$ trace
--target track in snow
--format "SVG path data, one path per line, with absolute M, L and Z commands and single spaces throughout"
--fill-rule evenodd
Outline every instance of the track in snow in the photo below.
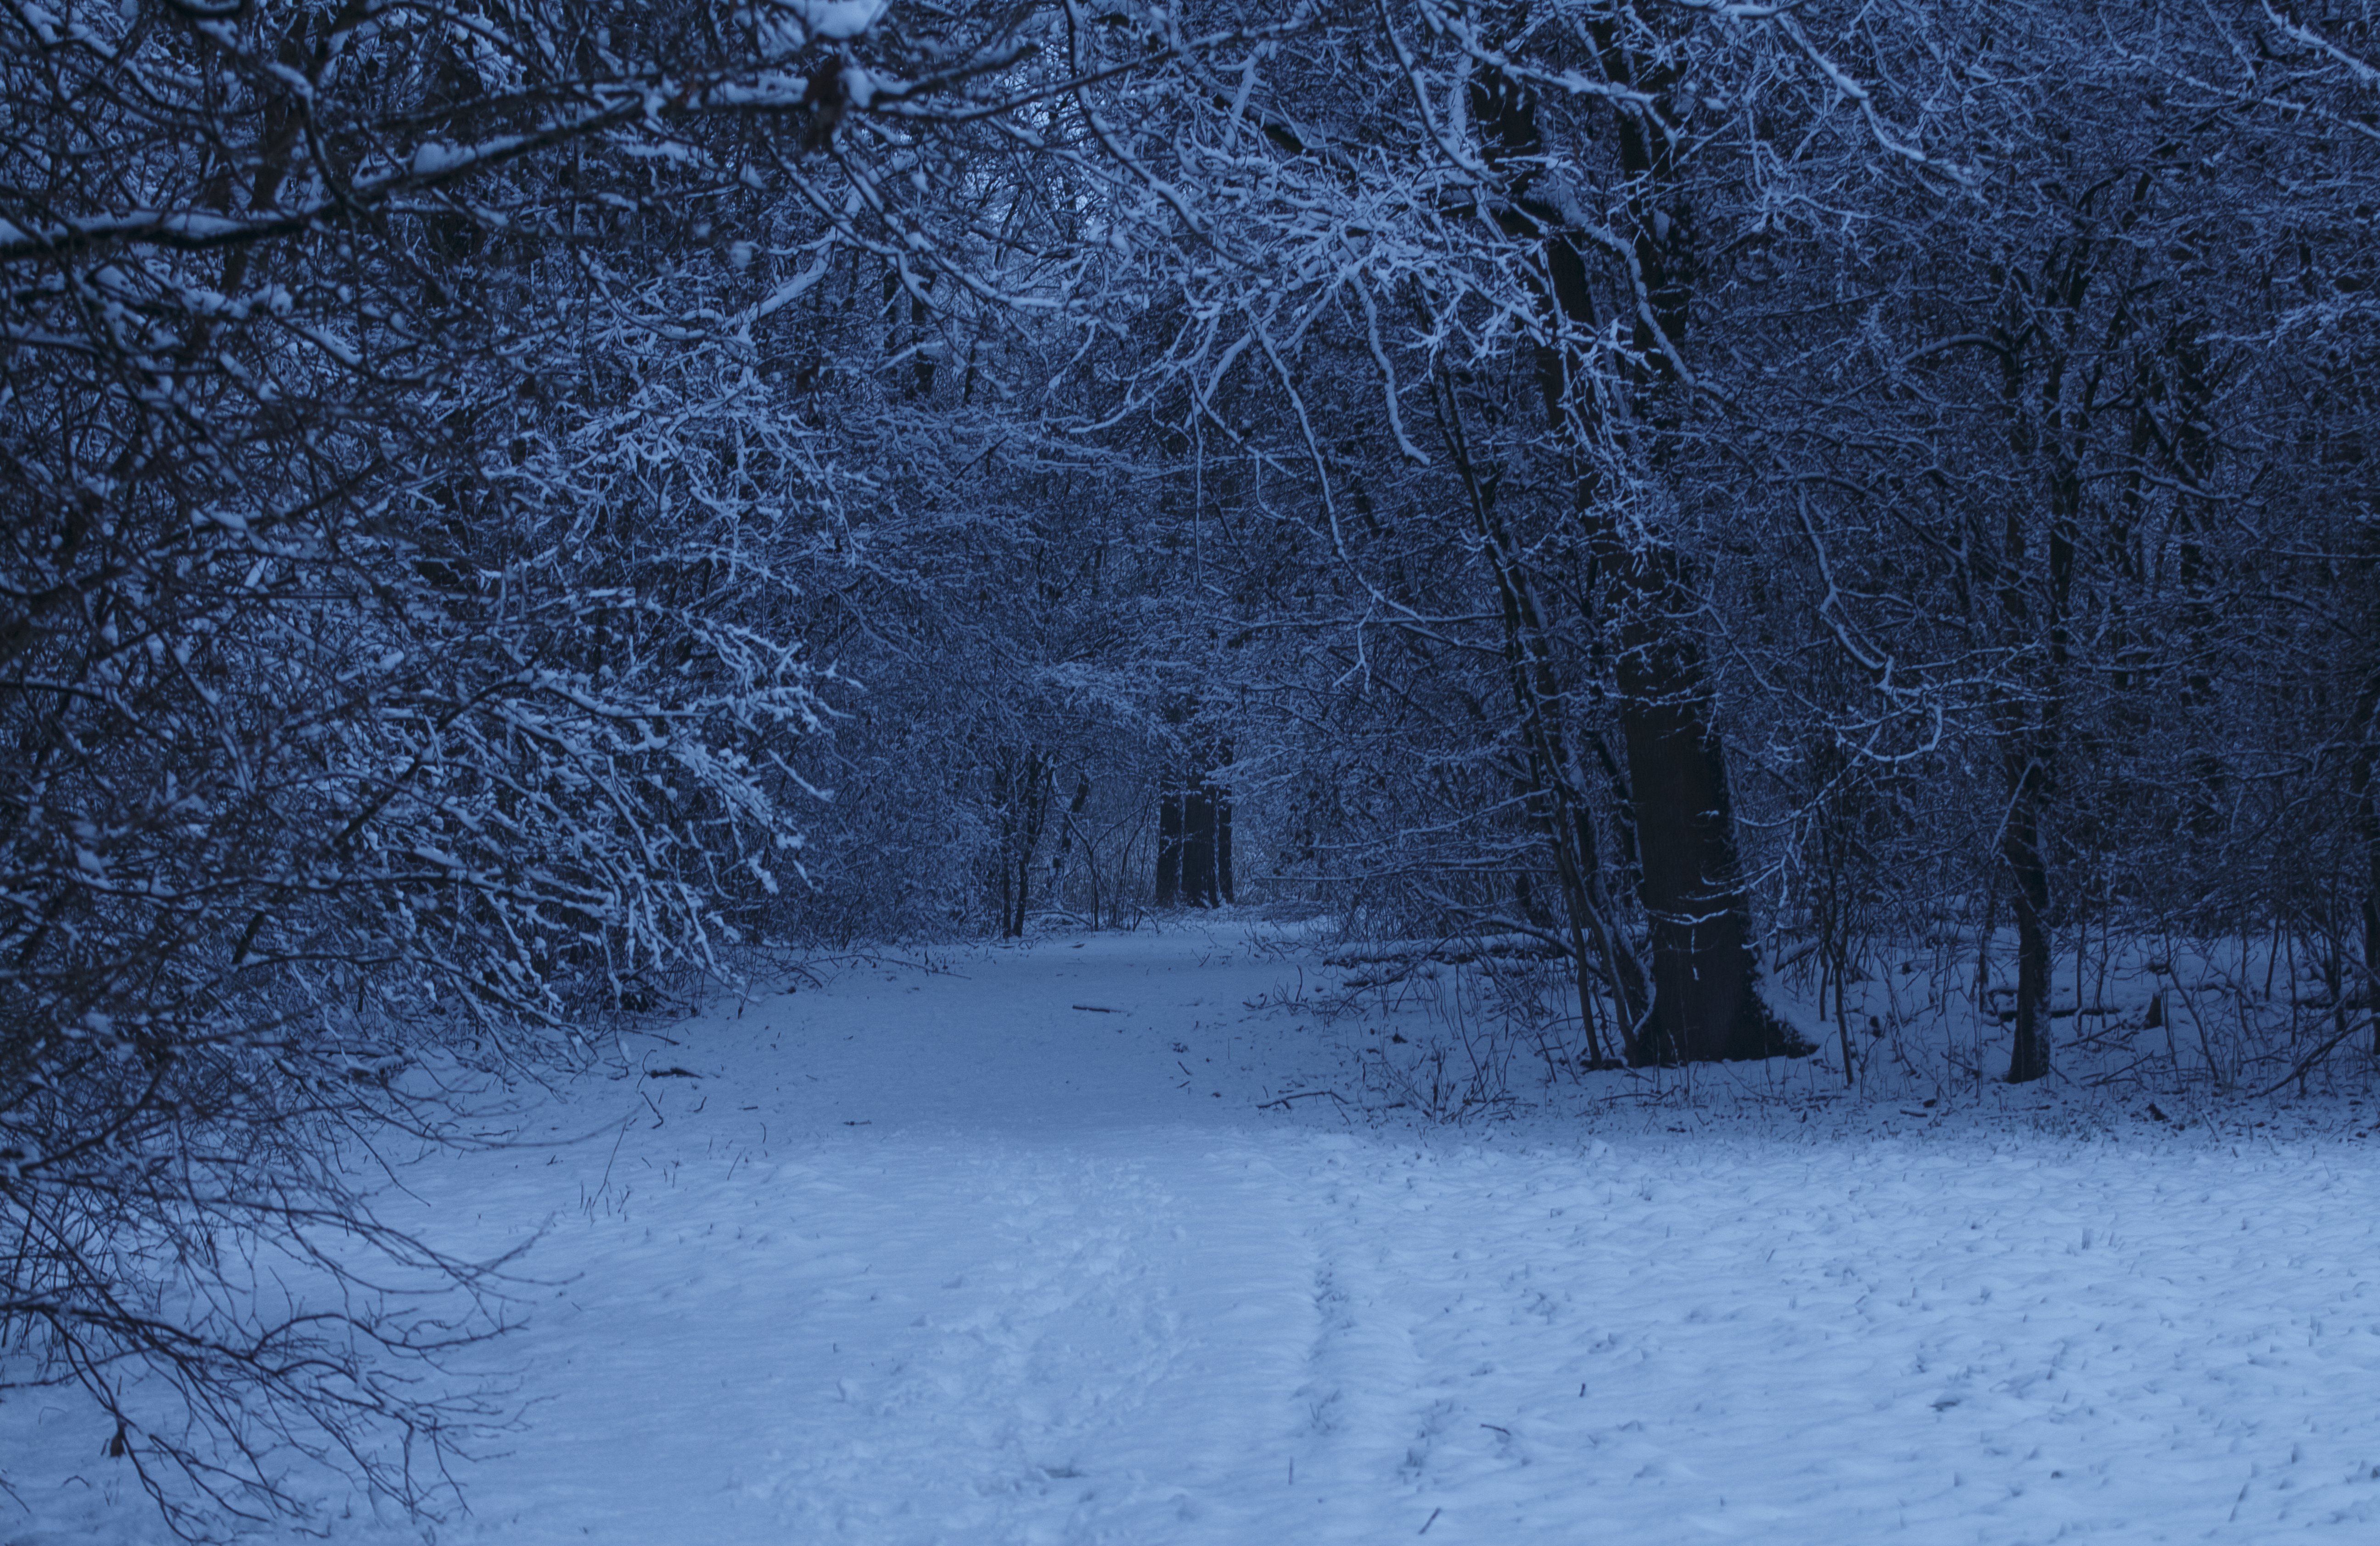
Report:
M 486 1247 L 552 1219 L 529 1264 L 545 1279 L 513 1350 L 535 1402 L 526 1431 L 465 1474 L 475 1512 L 439 1531 L 443 1541 L 1217 1543 L 1756 1539 L 1765 1542 L 2368 1540 L 2380 1521 L 2380 1318 L 2373 1160 L 2343 1137 L 2238 1146 L 2140 1129 L 2088 1144 L 1979 1121 L 1958 1132 L 1822 1140 L 1735 1117 L 1682 1135 L 1608 1109 L 1480 1131 L 1344 1126 L 1327 1099 L 1268 1112 L 1260 1102 L 1345 1073 L 1342 1030 L 1267 1007 L 1292 969 L 1199 937 L 1138 936 L 965 957 L 954 974 L 853 970 L 823 988 L 724 1008 L 647 1060 L 701 1079 L 589 1078 L 547 1115 L 556 1134 L 604 1125 L 603 1143 L 428 1160 L 407 1177 L 433 1229 Z M 154 1535 L 137 1510 L 12 1467 L 33 1518 L 0 1541 Z M 333 1539 L 404 1539 L 359 1507 L 326 1499 Z M 66 1455 L 71 1413 L 18 1431 Z

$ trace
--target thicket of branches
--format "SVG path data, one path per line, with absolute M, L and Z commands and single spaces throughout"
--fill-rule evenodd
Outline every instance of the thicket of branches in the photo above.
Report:
M 785 411 L 781 359 L 824 337 L 788 308 L 856 254 L 905 264 L 914 231 L 866 158 L 820 155 L 856 91 L 892 126 L 1032 83 L 984 84 L 1026 52 L 995 20 L 886 44 L 880 76 L 844 64 L 835 24 L 675 7 L 355 5 L 12 7 L 0 26 L 6 501 L 0 690 L 8 771 L 0 814 L 0 1186 L 6 1237 L 0 1324 L 11 1378 L 79 1382 L 117 1424 L 111 1444 L 183 1527 L 285 1506 L 291 1453 L 344 1463 L 408 1506 L 438 1489 L 446 1444 L 489 1411 L 418 1371 L 492 1328 L 419 1296 L 424 1273 L 479 1286 L 485 1273 L 376 1224 L 353 1174 L 389 1130 L 442 1137 L 474 1071 L 555 1061 L 577 1018 L 648 1003 L 670 977 L 774 928 L 804 884 L 800 826 L 820 799 L 808 750 L 840 694 L 812 640 L 879 524 L 845 506 L 883 482 L 821 418 Z M 952 260 L 966 257 L 968 211 L 950 204 Z
M 428 1501 L 446 1442 L 495 1410 L 414 1370 L 492 1330 L 379 1291 L 483 1274 L 376 1224 L 352 1174 L 376 1134 L 442 1135 L 483 1072 L 565 1058 L 574 1024 L 647 1004 L 744 947 L 1128 920 L 1159 899 L 1332 905 L 1380 930 L 1533 934 L 1573 979 L 1579 1055 L 1654 1063 L 1803 1050 L 1767 1000 L 1781 962 L 1843 994 L 1887 941 L 1961 940 L 1937 965 L 1982 1009 L 1996 930 L 2013 934 L 2007 1076 L 2050 1072 L 2058 963 L 2105 939 L 2267 938 L 2306 965 L 2320 1036 L 2207 1057 L 2228 1079 L 2362 1043 L 2380 942 L 2374 377 L 2380 59 L 2371 3 L 1764 5 L 1702 0 L 946 6 L 869 0 L 11 4 L 0 15 L 0 1226 L 6 1377 L 79 1381 L 112 1413 L 118 1449 L 181 1524 L 289 1505 L 288 1451 L 346 1464 L 408 1505 Z M 273 1274 L 315 1286 L 276 1313 L 253 1290 Z
M 2146 962 L 2252 936 L 2260 964 L 2295 959 L 2289 1034 L 2325 1017 L 2322 1037 L 2209 1054 L 2220 1079 L 2296 1067 L 2371 1025 L 2370 482 L 2374 97 L 2369 7 L 1673 6 L 1448 6 L 1324 14 L 1241 73 L 1150 86 L 1140 157 L 1232 214 L 1199 243 L 1143 243 L 1156 295 L 1118 379 L 1194 438 L 1213 530 L 1263 529 L 1210 593 L 1254 650 L 1235 672 L 1289 807 L 1274 851 L 1397 929 L 1532 930 L 1573 962 L 1586 1052 L 1639 1060 L 1756 1056 L 1788 1043 L 1762 1009 L 1761 961 L 1791 960 L 1837 990 L 1880 957 L 1962 935 L 1966 998 L 1990 988 L 1992 940 L 2013 935 L 2015 980 L 1993 1004 L 2010 1078 L 2049 1073 L 2052 1019 L 2077 1013 L 2085 943 L 2122 936 Z

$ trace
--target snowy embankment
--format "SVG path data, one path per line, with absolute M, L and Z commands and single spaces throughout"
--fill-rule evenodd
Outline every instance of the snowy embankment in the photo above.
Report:
M 1815 1065 L 1723 1070 L 1653 1099 L 1633 1074 L 1556 1083 L 1514 1120 L 1434 1128 L 1363 1115 L 1362 1060 L 1424 1043 L 1427 1015 L 1317 1017 L 1293 960 L 1253 956 L 1236 935 L 1055 938 L 915 966 L 860 963 L 642 1039 L 552 1100 L 531 1138 L 596 1141 L 423 1160 L 388 1210 L 451 1244 L 492 1250 L 540 1227 L 508 1358 L 523 1377 L 527 1426 L 461 1473 L 473 1510 L 436 1529 L 443 1542 L 893 1542 L 1663 1541 L 1735 1536 L 1769 1542 L 2380 1539 L 2380 1256 L 2362 1106 L 2202 1110 L 2186 1130 L 2102 1107 L 2080 1121 L 2052 1095 L 1972 1089 L 1928 1106 L 1829 1096 Z M 0 1543 L 158 1537 L 74 1401 L 30 1391 L 0 1407 L 0 1455 L 22 1500 Z M 418 1536 L 334 1497 L 321 1521 L 335 1541 Z

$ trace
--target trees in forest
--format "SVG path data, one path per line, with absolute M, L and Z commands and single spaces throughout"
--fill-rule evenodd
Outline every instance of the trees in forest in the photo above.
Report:
M 1639 1060 L 1760 1056 L 1791 1043 L 1755 989 L 1749 876 L 1740 858 L 1715 674 L 1694 615 L 1706 593 L 1678 513 L 1694 504 L 1695 450 L 1735 405 L 1694 359 L 1706 322 L 1737 347 L 1729 315 L 1698 289 L 1731 279 L 1722 260 L 1791 214 L 1797 187 L 1770 163 L 1769 188 L 1742 186 L 1781 125 L 1807 125 L 1847 79 L 1799 24 L 1769 26 L 1700 8 L 1423 6 L 1404 12 L 1319 14 L 1310 41 L 1251 61 L 1236 91 L 1198 84 L 1198 61 L 1143 120 L 1182 187 L 1234 208 L 1229 261 L 1152 243 L 1164 286 L 1198 297 L 1136 384 L 1152 404 L 1181 383 L 1184 434 L 1246 466 L 1235 481 L 1308 512 L 1360 622 L 1393 643 L 1386 658 L 1430 678 L 1485 664 L 1503 681 L 1464 693 L 1465 709 L 1496 742 L 1497 792 L 1455 795 L 1475 815 L 1509 811 L 1538 836 L 1518 846 L 1503 832 L 1464 867 L 1500 868 L 1532 896 L 1558 897 L 1573 960 L 1614 996 L 1621 1044 Z M 1633 900 L 1648 931 L 1640 952 L 1612 912 L 1604 828 L 1624 829 Z M 1462 598 L 1444 572 L 1417 586 L 1421 551 L 1391 533 L 1399 520 L 1479 588 Z M 1845 156 L 1922 154 L 1854 117 Z M 1749 91 L 1732 115 L 1706 107 L 1734 85 Z M 1507 901 L 1439 898 L 1484 919 Z
M 2047 1072 L 2052 935 L 2124 912 L 2131 926 L 2217 933 L 2278 900 L 2250 893 L 2268 876 L 2276 816 L 2323 763 L 2258 663 L 2317 645 L 2292 594 L 2348 528 L 2281 491 L 2305 475 L 2294 364 L 2266 345 L 2305 298 L 2281 280 L 2326 242 L 2301 120 L 2244 80 L 2219 85 L 2200 72 L 2223 35 L 2178 27 L 2131 53 L 2107 46 L 2088 6 L 1945 18 L 1970 75 L 1994 80 L 1953 151 L 1976 171 L 1972 195 L 1880 205 L 1852 271 L 1869 298 L 1840 347 L 1862 366 L 1855 390 L 1811 377 L 1808 400 L 1840 428 L 1806 440 L 1784 464 L 1820 596 L 1812 621 L 1877 688 L 1842 727 L 1891 746 L 1908 772 L 1973 789 L 1995 819 L 1980 888 L 2004 900 L 2018 938 L 2009 1077 L 2025 1081 Z M 2075 60 L 2076 70 L 2022 74 L 2016 66 L 2046 56 Z
M 1751 979 L 1758 934 L 1815 929 L 1840 987 L 1854 915 L 1951 904 L 2016 928 L 2010 1074 L 2045 1072 L 2054 935 L 2113 916 L 2201 931 L 2271 908 L 2208 825 L 2252 847 L 2273 837 L 2276 702 L 2226 699 L 2241 666 L 2323 645 L 2269 600 L 2285 539 L 2274 500 L 2299 454 L 2270 430 L 2306 423 L 2303 395 L 2256 341 L 2339 321 L 2342 302 L 2304 286 L 2350 207 L 2301 222 L 2314 165 L 2367 154 L 2352 50 L 2288 41 L 2280 10 L 2163 11 L 2142 31 L 2091 6 L 1871 10 L 1583 5 L 1318 11 L 1229 74 L 1185 55 L 1131 81 L 1119 239 L 1140 267 L 1103 411 L 1158 415 L 1195 465 L 1194 528 L 1222 536 L 1255 513 L 1268 532 L 1216 544 L 1205 588 L 1227 632 L 1305 646 L 1236 656 L 1245 763 L 1274 767 L 1289 846 L 1312 872 L 1404 918 L 1536 927 L 1562 941 L 1580 972 L 1582 1033 L 1607 1006 L 1632 1057 L 1696 1058 L 1781 1045 Z M 2305 773 L 2333 780 L 2355 760 L 2321 755 Z M 2278 265 L 2301 271 L 2299 296 L 2276 292 Z
M 1 18 L 0 253 L 7 562 L 1 602 L 0 1197 L 7 1238 L 0 1346 L 37 1379 L 79 1383 L 117 1424 L 111 1444 L 183 1528 L 290 1506 L 285 1467 L 302 1458 L 342 1464 L 409 1507 L 442 1485 L 443 1448 L 492 1409 L 407 1372 L 493 1330 L 409 1296 L 428 1280 L 479 1285 L 488 1273 L 377 1223 L 349 1168 L 385 1132 L 451 1136 L 455 1101 L 504 1069 L 572 1061 L 581 1017 L 652 1003 L 670 977 L 783 924 L 819 790 L 809 746 L 850 703 L 828 653 L 852 590 L 890 571 L 878 511 L 851 509 L 908 474 L 897 442 L 864 447 L 800 399 L 838 370 L 878 369 L 893 393 L 931 391 L 937 356 L 911 332 L 938 308 L 1020 306 L 1058 255 L 1046 227 L 984 220 L 983 199 L 1048 196 L 1062 157 L 1018 126 L 1068 72 L 1033 40 L 1045 17 L 942 12 L 855 52 L 873 8 L 353 4 L 12 6 Z M 835 355 L 852 329 L 799 303 L 842 275 L 918 303 L 862 356 Z M 1038 169 L 1032 184 L 995 175 L 1003 153 Z M 303 1302 L 285 1317 L 262 1290 L 279 1279 Z
M 109 1405 L 128 1458 L 162 1497 L 272 1507 L 273 1463 L 212 1436 L 255 1431 L 353 1464 L 408 1502 L 426 1478 L 371 1430 L 439 1442 L 482 1409 L 415 1397 L 386 1371 L 452 1345 L 443 1327 L 380 1308 L 266 1326 L 201 1304 L 245 1245 L 335 1278 L 356 1240 L 429 1277 L 475 1273 L 373 1223 L 342 1158 L 389 1125 L 433 1135 L 474 1070 L 568 1058 L 582 1018 L 641 1006 L 742 946 L 967 930 L 1022 937 L 1042 903 L 1101 916 L 1298 893 L 1384 930 L 1522 932 L 1561 956 L 1585 1060 L 1696 1061 L 1801 1049 L 1765 997 L 1789 961 L 1831 984 L 1845 1078 L 1857 1063 L 1843 993 L 1879 935 L 1961 938 L 1953 982 L 2009 1033 L 2007 1078 L 2043 1077 L 2092 931 L 2302 940 L 2330 1031 L 2259 1066 L 2301 1069 L 2371 1024 L 2380 916 L 2372 387 L 2380 67 L 2369 4 L 1740 6 L 1681 0 L 1002 6 L 784 0 L 759 5 L 80 2 L 0 11 L 0 1201 L 11 1240 L 0 1340 Z M 1993 982 L 2001 923 L 2014 933 L 2014 984 Z M 357 1396 L 275 1371 L 325 1366 Z

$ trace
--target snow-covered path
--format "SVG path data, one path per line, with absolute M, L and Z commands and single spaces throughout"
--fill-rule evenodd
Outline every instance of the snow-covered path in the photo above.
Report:
M 647 1078 L 589 1079 L 547 1114 L 558 1136 L 638 1114 L 616 1141 L 429 1160 L 408 1178 L 428 1227 L 486 1247 L 552 1220 L 527 1269 L 544 1277 L 512 1353 L 536 1402 L 525 1431 L 464 1475 L 475 1511 L 437 1532 L 443 1541 L 1130 1543 L 1687 1541 L 1736 1536 L 1767 1542 L 2380 1540 L 2380 1302 L 2374 1162 L 2360 1138 L 2210 1138 L 2141 1123 L 2088 1143 L 1994 1121 L 1818 1139 L 1817 1125 L 1700 1120 L 1688 1109 L 1429 1131 L 1341 1123 L 1327 1098 L 1259 1110 L 1273 1094 L 1330 1080 L 1359 1030 L 1271 1008 L 1293 969 L 1192 940 L 1139 936 L 975 956 L 952 975 L 854 969 L 821 988 L 728 1008 L 634 1055 Z M 12 1467 L 40 1526 L 25 1540 L 153 1534 L 133 1511 L 39 1492 L 42 1479 Z M 333 1539 L 401 1538 L 332 1504 Z

